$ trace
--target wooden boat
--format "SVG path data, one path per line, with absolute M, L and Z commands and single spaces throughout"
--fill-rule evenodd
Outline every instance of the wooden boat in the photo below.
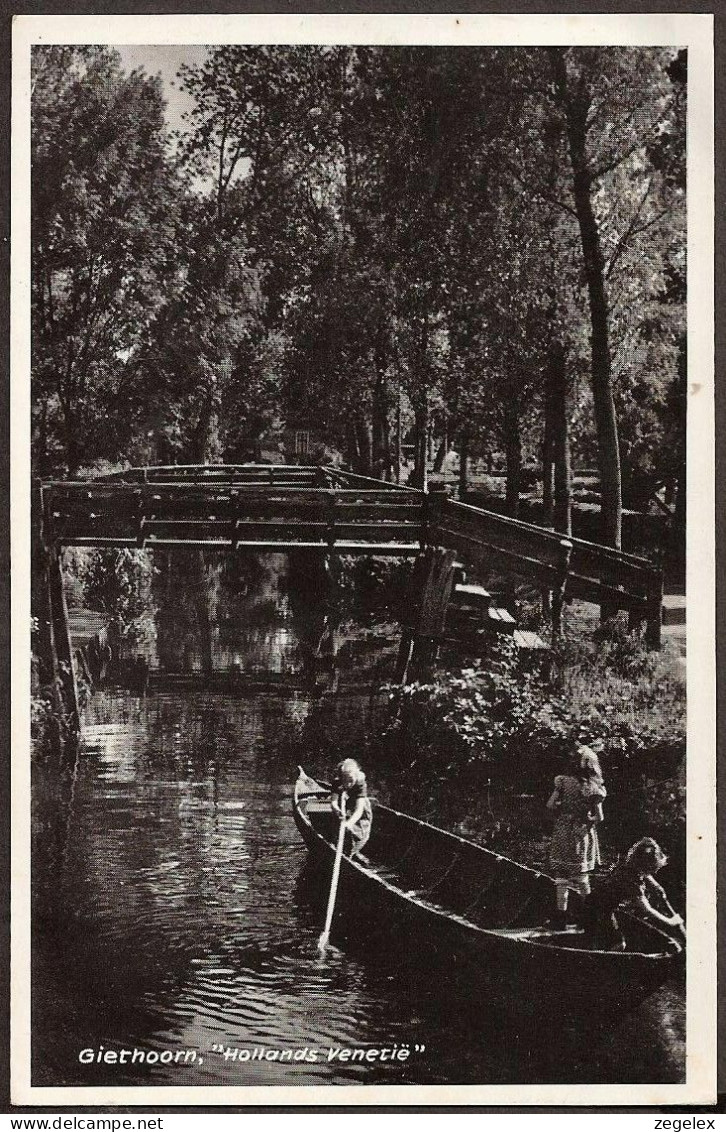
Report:
M 343 857 L 332 936 L 334 941 L 389 929 L 408 951 L 443 958 L 447 971 L 463 968 L 471 974 L 467 986 L 474 990 L 480 985 L 539 1010 L 543 999 L 555 999 L 563 1012 L 630 1010 L 651 993 L 678 969 L 684 952 L 680 944 L 654 926 L 627 913 L 618 916 L 627 942 L 626 951 L 600 950 L 582 929 L 573 926 L 559 930 L 546 925 L 555 907 L 555 883 L 551 877 L 379 803 L 374 803 L 372 836 L 365 849 L 365 860 Z M 331 875 L 338 825 L 326 787 L 300 769 L 293 796 L 294 818 L 313 861 L 325 867 L 321 877 L 321 892 Z

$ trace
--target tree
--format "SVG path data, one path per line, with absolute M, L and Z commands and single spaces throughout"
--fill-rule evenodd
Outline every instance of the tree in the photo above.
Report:
M 175 272 L 174 227 L 178 186 L 167 156 L 161 84 L 136 72 L 122 75 L 117 54 L 103 47 L 35 47 L 32 62 L 32 347 L 34 410 L 34 455 L 41 471 L 60 464 L 73 476 L 79 466 L 100 456 L 117 457 L 129 439 L 131 417 L 122 396 L 125 363 L 162 299 L 167 279 Z
M 610 545 L 621 546 L 622 491 L 620 450 L 613 380 L 613 314 L 608 292 L 617 265 L 628 255 L 643 255 L 645 232 L 651 237 L 681 203 L 676 199 L 664 200 L 669 186 L 650 160 L 649 148 L 667 125 L 672 113 L 673 100 L 666 69 L 668 60 L 664 51 L 590 48 L 549 49 L 556 101 L 565 122 L 569 162 L 570 196 L 578 222 L 589 305 L 593 404 L 598 441 L 602 508 L 602 539 Z M 660 275 L 657 250 L 655 262 L 648 263 L 651 274 Z

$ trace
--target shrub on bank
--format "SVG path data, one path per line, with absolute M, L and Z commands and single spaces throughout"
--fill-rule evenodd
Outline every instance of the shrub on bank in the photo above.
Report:
M 664 832 L 671 851 L 680 846 L 684 838 L 685 798 L 679 774 L 685 751 L 685 690 L 674 675 L 668 654 L 647 652 L 637 635 L 628 640 L 581 642 L 560 646 L 551 671 L 540 676 L 522 669 L 509 640 L 497 646 L 492 655 L 454 672 L 438 670 L 430 681 L 391 690 L 392 715 L 379 744 L 372 745 L 370 758 L 377 775 L 380 769 L 393 796 L 404 788 L 423 801 L 430 815 L 454 817 L 460 829 L 487 842 L 505 836 L 511 824 L 516 835 L 544 836 L 548 831 L 545 801 L 555 775 L 564 772 L 566 754 L 582 725 L 605 744 L 600 758 L 608 789 L 608 840 L 619 852 L 637 836 Z

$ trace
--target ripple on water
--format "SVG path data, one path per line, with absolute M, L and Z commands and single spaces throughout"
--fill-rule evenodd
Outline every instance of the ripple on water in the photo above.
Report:
M 309 880 L 302 872 L 306 855 L 292 820 L 289 797 L 296 763 L 306 758 L 295 750 L 300 722 L 311 710 L 304 698 L 291 705 L 277 697 L 152 697 L 145 703 L 118 694 L 103 701 L 104 719 L 87 724 L 73 789 L 63 811 L 62 852 L 55 877 L 62 929 L 38 937 L 34 1033 L 38 1034 L 34 1069 L 46 1083 L 276 1084 L 365 1081 L 441 1083 L 678 1080 L 682 1070 L 685 1013 L 678 989 L 666 990 L 632 1021 L 603 1036 L 593 1058 L 594 1034 L 554 1037 L 550 1018 L 542 1019 L 525 1032 L 494 1009 L 474 1012 L 438 977 L 420 978 L 414 988 L 400 962 L 364 948 L 330 948 L 323 958 L 317 953 L 320 909 L 309 901 Z M 102 1045 L 107 1049 L 196 1050 L 203 1063 L 79 1067 L 77 1050 Z M 326 1060 L 329 1047 L 416 1042 L 426 1045 L 427 1055 L 403 1064 L 346 1064 Z M 346 730 L 368 714 L 368 697 L 335 707 Z M 300 1060 L 282 1062 L 251 1057 L 254 1050 L 293 1051 Z M 218 1047 L 248 1051 L 251 1060 L 225 1059 Z

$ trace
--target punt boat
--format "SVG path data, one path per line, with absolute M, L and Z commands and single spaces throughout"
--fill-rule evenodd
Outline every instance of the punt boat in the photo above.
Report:
M 655 926 L 627 912 L 617 914 L 626 939 L 626 950 L 601 950 L 581 927 L 558 929 L 547 925 L 555 907 L 555 882 L 550 876 L 374 801 L 372 833 L 363 859 L 342 858 L 332 938 L 335 943 L 370 933 L 394 936 L 415 962 L 425 952 L 444 961 L 446 972 L 464 971 L 472 994 L 480 987 L 538 1011 L 545 999 L 556 1000 L 561 1011 L 570 1013 L 632 1010 L 682 965 L 683 947 Z M 293 816 L 313 863 L 321 868 L 320 891 L 330 882 L 339 822 L 331 808 L 329 786 L 300 770 L 293 792 Z

